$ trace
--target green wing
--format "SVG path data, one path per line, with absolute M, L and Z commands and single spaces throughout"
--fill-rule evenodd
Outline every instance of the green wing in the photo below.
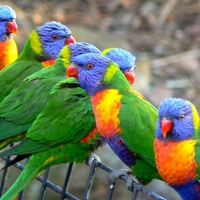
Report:
M 5 145 L 5 140 L 23 133 L 25 130 L 26 132 L 37 116 L 42 110 L 46 104 L 47 101 L 50 95 L 50 92 L 53 86 L 54 85 L 61 80 L 64 79 L 65 69 L 62 65 L 60 69 L 56 67 L 46 68 L 41 70 L 31 75 L 24 80 L 19 87 L 14 89 L 0 104 L 0 118 L 1 116 L 0 125 L 0 139 Z
M 0 92 L 0 102 L 15 88 L 19 86 L 22 80 L 31 74 L 43 68 L 42 64 L 36 60 L 21 60 L 19 57 L 15 62 L 3 69 L 0 73 L 0 83 L 1 87 Z
M 153 143 L 155 136 L 157 121 L 158 117 L 157 110 L 153 105 L 141 96 L 137 96 L 137 92 L 133 93 L 129 93 L 123 94 L 123 97 L 121 101 L 122 103 L 120 110 L 120 116 L 119 114 L 120 122 L 120 127 L 122 128 L 123 132 L 121 136 L 123 137 L 126 142 L 127 146 L 134 152 L 139 153 L 141 153 L 141 155 L 145 155 L 146 159 L 149 160 L 155 165 L 154 156 Z M 129 117 L 127 116 L 133 116 L 133 118 Z M 135 134 L 130 134 L 131 132 Z
M 68 79 L 62 81 L 56 85 L 51 94 L 51 96 L 46 106 L 34 122 L 27 134 L 27 138 L 49 145 L 53 145 L 60 142 L 67 141 L 78 141 L 94 127 L 95 122 L 91 102 L 90 104 L 90 99 L 86 92 L 81 88 L 75 79 Z M 36 134 L 37 130 L 41 130 L 41 134 Z M 76 133 L 75 135 L 71 133 Z
M 53 146 L 57 146 L 64 143 L 73 142 L 77 142 L 89 133 L 95 126 L 95 121 L 93 113 L 92 107 L 89 96 L 86 93 L 79 85 L 76 80 L 72 78 L 73 79 L 67 79 L 62 81 L 54 87 L 50 97 L 46 106 L 38 116 L 28 131 L 26 136 L 26 140 L 22 141 L 17 147 L 6 152 L 1 152 L 1 155 L 26 154 L 33 153 L 46 150 Z
M 120 115 L 119 113 L 120 123 L 120 128 L 122 129 L 122 133 L 120 135 L 129 149 L 136 154 L 136 162 L 135 166 L 132 166 L 133 171 L 136 176 L 144 183 L 148 182 L 153 178 L 160 178 L 157 171 L 155 161 L 154 151 L 153 147 L 153 143 L 155 136 L 157 120 L 158 118 L 157 109 L 149 102 L 138 93 L 135 91 L 132 93 L 124 91 L 122 93 L 123 96 L 121 100 Z

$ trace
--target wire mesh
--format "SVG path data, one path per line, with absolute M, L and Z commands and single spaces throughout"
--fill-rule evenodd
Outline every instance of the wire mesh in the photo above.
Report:
M 43 200 L 45 195 L 46 188 L 49 188 L 60 195 L 60 200 L 68 199 L 71 200 L 81 200 L 81 199 L 68 192 L 68 188 L 70 181 L 71 176 L 73 167 L 73 163 L 70 163 L 68 167 L 66 176 L 64 182 L 62 189 L 60 186 L 59 186 L 48 180 L 49 175 L 50 171 L 50 168 L 46 169 L 44 174 L 43 176 L 39 176 L 35 179 L 43 184 L 41 186 L 39 195 L 38 200 Z M 146 188 L 140 184 L 132 180 L 129 175 L 122 175 L 118 178 L 121 180 L 126 184 L 129 183 L 129 187 L 128 190 L 132 191 L 132 196 L 131 200 L 137 200 L 138 192 L 141 192 L 151 197 L 156 200 L 167 200 L 154 192 Z M 89 200 L 90 198 L 90 194 L 92 190 L 93 181 L 95 177 L 95 173 L 97 168 L 98 168 L 109 174 L 113 173 L 117 171 L 106 165 L 101 162 L 94 160 L 91 165 L 86 186 L 84 190 L 85 191 L 84 195 L 83 200 Z M 113 200 L 113 196 L 118 179 L 116 181 L 112 182 L 109 186 L 109 190 L 107 196 L 107 200 Z M 3 169 L 3 171 L 1 180 L 0 193 L 1 191 L 0 196 L 2 196 L 6 180 L 7 173 L 8 173 L 7 169 Z M 23 165 L 17 162 L 14 166 L 19 169 L 21 170 L 25 169 Z M 18 195 L 17 200 L 23 200 L 23 191 L 21 191 Z M 9 162 L 10 157 L 1 157 L 5 162 Z M 130 181 L 131 179 L 131 183 L 130 185 Z

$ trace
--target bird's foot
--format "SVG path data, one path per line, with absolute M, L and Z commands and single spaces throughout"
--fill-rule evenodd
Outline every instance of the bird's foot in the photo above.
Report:
M 113 183 L 118 179 L 119 179 L 120 176 L 130 174 L 132 171 L 129 169 L 119 169 L 121 170 L 117 170 L 105 175 L 106 180 L 108 184 L 112 184 Z
M 138 183 L 136 184 L 140 184 L 139 180 L 133 175 L 130 174 L 126 183 L 126 188 L 131 191 L 133 191 L 133 182 Z
M 100 158 L 95 154 L 93 153 L 91 153 L 88 157 L 85 162 L 85 164 L 90 166 L 91 167 L 93 162 L 95 161 L 100 162 L 101 162 Z

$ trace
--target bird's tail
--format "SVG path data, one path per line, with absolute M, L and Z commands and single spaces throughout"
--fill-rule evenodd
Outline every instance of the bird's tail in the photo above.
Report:
M 90 145 L 82 143 L 77 142 L 77 143 L 70 144 L 66 144 L 58 146 L 42 152 L 31 155 L 24 169 L 19 176 L 15 182 L 6 192 L 0 199 L 1 200 L 11 200 L 22 190 L 27 186 L 29 182 L 33 179 L 40 173 L 47 168 L 53 165 L 64 163 L 68 163 L 73 162 L 82 163 L 87 158 L 91 151 L 91 149 Z
M 44 161 L 43 158 L 35 160 L 35 159 L 30 158 L 24 169 L 19 176 L 15 182 L 6 192 L 0 199 L 1 200 L 11 200 L 15 197 L 16 197 L 19 192 L 24 189 L 31 180 L 37 176 L 37 175 L 41 170 L 41 165 L 42 165 Z

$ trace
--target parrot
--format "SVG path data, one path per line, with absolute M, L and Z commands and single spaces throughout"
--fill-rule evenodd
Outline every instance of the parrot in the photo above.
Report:
M 26 132 L 30 127 L 37 116 L 42 110 L 46 104 L 50 95 L 50 92 L 53 86 L 54 85 L 65 78 L 65 72 L 68 65 L 72 62 L 74 57 L 81 54 L 91 52 L 100 54 L 101 52 L 98 48 L 91 44 L 84 42 L 77 42 L 66 45 L 62 48 L 58 57 L 55 63 L 52 67 L 45 68 L 34 73 L 27 77 L 21 82 L 20 86 L 12 90 L 9 95 L 6 96 L 0 104 L 0 149 L 4 148 L 4 147 L 13 142 L 19 141 L 24 137 Z
M 67 44 L 76 42 L 71 33 L 71 31 L 64 25 L 59 22 L 54 21 L 50 21 L 37 28 L 31 33 L 26 42 L 22 51 L 16 61 L 12 63 L 2 70 L 0 72 L 0 83 L 1 87 L 0 92 L 0 103 L 11 91 L 11 90 L 19 86 L 22 80 L 31 74 L 47 66 L 51 66 L 59 54 L 61 48 Z
M 53 165 L 63 163 L 68 163 L 72 162 L 81 163 L 87 159 L 90 154 L 102 144 L 102 141 L 95 125 L 95 120 L 90 99 L 86 92 L 82 89 L 74 78 L 64 79 L 55 85 L 53 87 L 47 104 L 38 116 L 27 133 L 25 139 L 12 149 L 5 152 L 0 152 L 4 155 L 18 155 L 22 154 L 22 159 L 30 156 L 29 160 L 24 169 L 16 181 L 1 199 L 6 199 L 13 198 L 21 190 L 36 176 L 43 170 Z M 130 52 L 117 48 L 109 48 L 109 57 L 120 60 L 121 67 L 125 73 L 129 67 L 131 72 L 135 65 L 135 57 Z M 15 163 L 21 159 L 14 159 L 11 164 Z M 101 53 L 107 55 L 108 51 L 104 51 Z M 40 133 L 38 133 L 38 127 L 40 127 Z M 124 66 L 128 66 L 126 70 Z M 129 79 L 133 81 L 133 78 Z
M 157 109 L 143 96 L 132 87 L 119 69 L 117 63 L 101 55 L 97 55 L 90 53 L 78 56 L 77 56 L 67 69 L 66 73 L 67 77 L 75 77 L 82 88 L 87 92 L 90 97 L 94 113 L 97 129 L 103 139 L 120 159 L 129 167 L 130 167 L 134 175 L 136 176 L 140 183 L 145 184 L 149 183 L 153 178 L 160 179 L 161 178 L 156 167 L 153 145 L 154 138 L 156 127 L 156 123 L 158 118 Z
M 187 100 L 179 98 L 175 98 L 169 97 L 160 103 L 158 110 L 158 119 L 156 132 L 156 136 L 154 142 L 154 147 L 156 164 L 160 175 L 163 179 L 166 182 L 179 193 L 183 200 L 200 200 L 200 167 L 200 154 L 199 123 L 199 115 L 196 108 L 194 104 Z
M 13 62 L 18 58 L 18 48 L 14 39 L 13 38 L 13 34 L 16 34 L 18 30 L 17 24 L 16 21 L 16 14 L 15 12 L 10 6 L 6 5 L 1 5 L 0 8 L 0 52 L 1 50 L 0 59 L 0 71 L 5 67 L 12 63 Z

